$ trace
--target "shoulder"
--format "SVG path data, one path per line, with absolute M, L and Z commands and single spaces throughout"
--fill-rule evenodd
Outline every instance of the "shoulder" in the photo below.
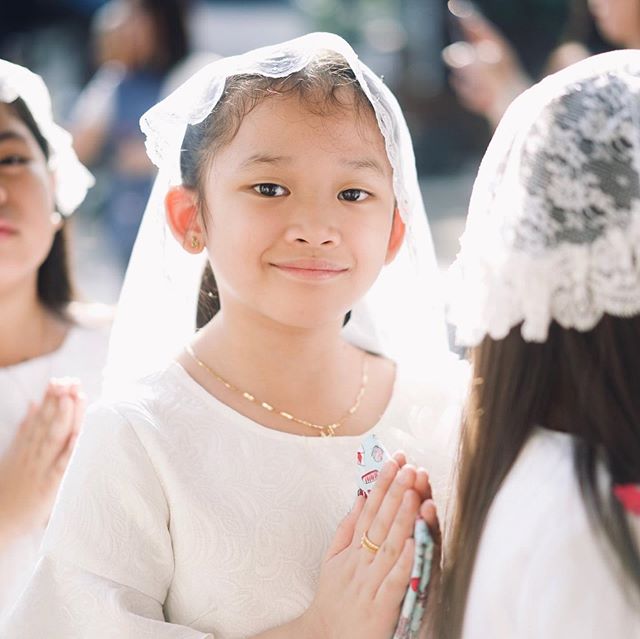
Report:
M 69 328 L 63 343 L 57 351 L 52 354 L 51 367 L 51 375 L 59 377 L 76 377 L 82 382 L 82 386 L 85 393 L 92 402 L 99 396 L 102 383 L 102 373 L 107 357 L 111 321 L 109 308 L 102 305 L 71 303 L 67 309 Z
M 113 322 L 115 314 L 115 307 L 106 304 L 98 303 L 88 303 L 75 301 L 68 304 L 66 311 L 71 320 L 79 327 L 89 330 L 109 330 Z
M 512 636 L 533 637 L 544 636 L 550 638 L 572 636 L 582 628 L 590 636 L 637 636 L 628 633 L 640 620 L 632 611 L 622 589 L 611 552 L 595 530 L 586 511 L 574 470 L 572 438 L 568 435 L 541 430 L 528 441 L 500 490 L 490 510 L 478 551 L 468 606 L 470 620 L 510 618 Z
M 111 423 L 115 420 L 128 425 L 144 443 L 153 446 L 161 439 L 165 444 L 169 440 L 175 439 L 178 435 L 187 437 L 208 424 L 215 422 L 217 417 L 214 406 L 204 405 L 201 395 L 207 392 L 199 389 L 178 364 L 172 363 L 166 367 L 125 386 L 113 389 L 92 408 L 88 421 L 104 420 Z

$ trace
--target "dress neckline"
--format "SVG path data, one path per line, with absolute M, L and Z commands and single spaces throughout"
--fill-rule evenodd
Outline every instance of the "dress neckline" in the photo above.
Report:
M 337 435 L 333 437 L 324 437 L 291 433 L 270 428 L 244 415 L 215 397 L 199 384 L 178 361 L 172 361 L 167 370 L 183 387 L 197 397 L 206 406 L 211 406 L 216 412 L 225 414 L 239 426 L 251 432 L 275 439 L 286 441 L 325 442 L 317 445 L 331 445 L 326 442 L 344 441 L 352 444 L 359 441 L 373 432 L 379 432 L 386 424 L 393 413 L 397 402 L 398 378 L 399 374 L 397 366 L 390 398 L 384 410 L 375 424 L 365 432 L 355 435 Z

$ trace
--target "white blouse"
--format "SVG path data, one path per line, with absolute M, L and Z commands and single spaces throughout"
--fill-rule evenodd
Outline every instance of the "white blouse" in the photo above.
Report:
M 190 638 L 241 639 L 292 620 L 308 608 L 316 588 L 321 560 L 339 523 L 353 503 L 356 493 L 356 451 L 362 438 L 346 436 L 331 438 L 303 437 L 265 428 L 213 398 L 176 363 L 143 382 L 130 401 L 96 407 L 85 425 L 44 540 L 42 555 L 34 576 L 1 637 L 9 639 L 139 638 Z M 398 378 L 387 410 L 373 430 L 389 450 L 403 448 L 430 471 L 436 499 L 443 509 L 457 432 L 461 394 L 464 390 L 466 370 L 454 365 L 451 372 L 441 370 L 424 384 Z
M 89 399 L 96 399 L 99 393 L 102 369 L 106 356 L 108 341 L 108 327 L 89 327 L 77 325 L 70 328 L 62 345 L 55 352 L 11 366 L 0 368 L 0 455 L 7 450 L 14 438 L 19 425 L 25 417 L 30 402 L 41 402 L 50 377 L 77 377 L 82 381 L 83 389 Z M 38 549 L 44 530 L 39 530 L 18 539 L 4 552 L 0 551 L 0 618 L 6 615 L 22 591 L 36 564 Z
M 637 599 L 627 598 L 615 569 L 615 561 L 603 540 L 597 538 L 585 510 L 573 469 L 571 436 L 565 434 L 539 429 L 526 445 L 501 488 L 490 510 L 480 544 L 470 588 L 464 622 L 463 639 L 604 639 L 640 639 L 640 609 Z M 640 546 L 640 518 L 635 517 L 630 520 Z

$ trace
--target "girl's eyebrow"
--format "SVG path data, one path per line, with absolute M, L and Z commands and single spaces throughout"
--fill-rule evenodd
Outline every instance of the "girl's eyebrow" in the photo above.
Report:
M 293 158 L 289 156 L 278 156 L 261 153 L 257 153 L 252 155 L 240 164 L 239 169 L 243 169 L 258 164 L 286 164 L 292 162 Z
M 372 170 L 383 176 L 387 175 L 379 162 L 372 158 L 359 158 L 357 159 L 343 159 L 340 163 L 345 166 L 360 170 Z
M 6 141 L 15 140 L 27 143 L 27 139 L 22 135 L 15 131 L 9 130 L 0 131 L 0 143 Z
M 240 164 L 239 169 L 244 169 L 257 164 L 266 164 L 270 165 L 285 164 L 289 164 L 293 162 L 293 158 L 289 156 L 280 156 L 261 153 L 256 153 L 249 157 Z M 386 174 L 380 163 L 373 158 L 359 158 L 355 159 L 342 159 L 339 163 L 343 166 L 359 170 L 371 170 L 385 176 Z

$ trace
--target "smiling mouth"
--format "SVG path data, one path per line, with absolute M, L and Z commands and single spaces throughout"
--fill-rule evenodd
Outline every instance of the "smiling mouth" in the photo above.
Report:
M 299 260 L 301 261 L 278 263 L 272 263 L 271 265 L 281 272 L 296 279 L 310 280 L 315 281 L 333 279 L 340 276 L 349 271 L 349 268 L 345 267 L 321 260 Z
M 17 231 L 9 227 L 4 226 L 0 226 L 0 238 L 12 236 L 17 234 Z

